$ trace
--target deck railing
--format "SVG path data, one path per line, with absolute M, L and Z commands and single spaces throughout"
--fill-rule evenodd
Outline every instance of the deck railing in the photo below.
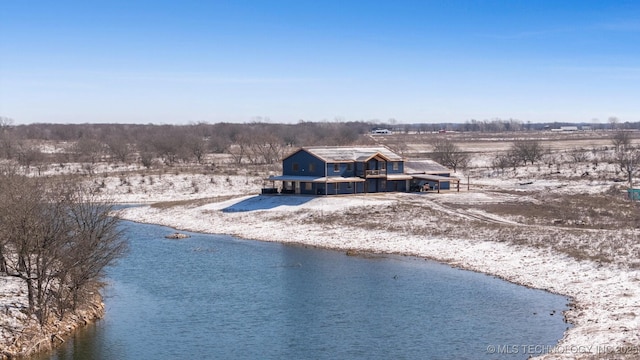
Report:
M 386 176 L 387 173 L 386 170 L 366 170 L 365 172 L 365 176 L 367 177 L 382 176 Z

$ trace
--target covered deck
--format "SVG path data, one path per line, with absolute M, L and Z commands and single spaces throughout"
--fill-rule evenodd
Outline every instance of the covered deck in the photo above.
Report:
M 452 183 L 456 183 L 458 193 L 460 190 L 460 179 L 453 177 L 449 177 L 436 175 L 426 174 L 412 174 L 412 179 L 424 180 L 437 183 L 438 184 L 437 188 L 437 192 L 440 193 L 440 189 L 442 188 L 442 183 L 445 182 Z
M 303 176 L 279 175 L 281 176 L 270 176 L 266 181 L 271 181 L 273 185 L 270 189 L 274 189 L 266 192 L 264 188 L 262 193 L 277 193 L 277 189 L 275 185 L 275 181 L 282 181 L 282 186 L 281 193 L 299 194 L 304 193 L 311 193 L 318 194 L 319 190 L 323 190 L 323 194 L 327 194 L 331 184 L 351 183 L 352 185 L 353 193 L 356 193 L 356 188 L 355 184 L 359 183 L 363 183 L 367 180 L 359 177 L 325 177 Z M 314 184 L 315 186 L 310 189 L 303 189 L 302 184 Z M 333 191 L 337 194 L 339 190 L 339 186 L 333 186 Z M 319 187 L 316 185 L 324 185 L 323 187 Z
M 318 195 L 341 194 L 353 194 L 370 192 L 368 191 L 367 182 L 371 180 L 359 177 L 327 177 L 305 176 L 281 175 L 279 176 L 271 176 L 265 180 L 272 183 L 271 187 L 265 187 L 261 190 L 263 194 L 301 194 Z M 455 183 L 459 193 L 460 189 L 460 179 L 454 177 L 450 177 L 430 174 L 390 174 L 385 177 L 385 181 L 406 182 L 406 190 L 399 191 L 409 191 L 409 182 L 412 180 L 421 180 L 438 184 L 434 187 L 439 194 L 443 187 L 442 183 L 447 183 L 449 189 L 451 183 Z M 277 188 L 275 182 L 282 182 L 282 188 Z

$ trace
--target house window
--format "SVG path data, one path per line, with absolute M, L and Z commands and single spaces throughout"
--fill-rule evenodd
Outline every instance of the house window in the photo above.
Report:
M 305 190 L 307 191 L 311 191 L 312 189 L 312 183 L 308 182 L 306 183 L 305 184 Z
M 339 164 L 334 164 L 334 172 L 339 172 L 340 168 L 339 170 Z
M 399 163 L 397 162 L 393 162 L 393 169 L 394 171 L 398 171 L 399 169 Z
M 296 172 L 299 171 L 299 164 L 297 163 L 293 163 L 292 166 L 292 171 Z
M 315 164 L 313 163 L 309 163 L 309 170 L 310 172 L 314 172 L 315 170 Z
M 349 163 L 348 162 L 346 170 L 350 172 L 351 170 L 352 172 L 352 165 L 353 164 Z
M 349 182 L 347 184 L 347 189 L 351 190 L 353 187 L 353 183 Z
M 380 162 L 380 170 L 384 170 L 382 171 L 386 170 L 386 162 Z

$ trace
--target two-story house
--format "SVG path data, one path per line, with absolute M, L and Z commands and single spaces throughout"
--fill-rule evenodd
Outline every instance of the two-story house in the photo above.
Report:
M 272 176 L 267 180 L 274 181 L 282 181 L 281 193 L 306 194 L 319 194 L 323 195 L 383 192 L 405 192 L 410 190 L 413 176 L 405 173 L 405 162 L 404 158 L 385 147 L 311 147 L 300 149 L 283 159 L 283 174 L 279 176 Z

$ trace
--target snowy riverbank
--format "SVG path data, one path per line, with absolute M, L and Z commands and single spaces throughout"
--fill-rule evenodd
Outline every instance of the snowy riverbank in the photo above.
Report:
M 213 203 L 160 207 L 144 206 L 121 210 L 121 216 L 128 220 L 165 225 L 180 229 L 200 232 L 228 234 L 250 239 L 302 244 L 327 248 L 382 253 L 396 253 L 430 258 L 456 266 L 493 275 L 522 285 L 546 290 L 573 298 L 573 306 L 564 316 L 573 325 L 552 353 L 544 355 L 543 359 L 568 358 L 596 359 L 609 357 L 615 354 L 615 358 L 638 358 L 640 352 L 640 271 L 625 267 L 619 263 L 607 263 L 585 260 L 577 260 L 552 249 L 512 244 L 498 237 L 489 238 L 481 232 L 474 236 L 448 236 L 446 229 L 426 235 L 417 228 L 435 220 L 427 216 L 421 219 L 407 213 L 400 204 L 410 202 L 439 211 L 445 220 L 463 226 L 469 214 L 442 205 L 441 199 L 473 199 L 486 201 L 487 193 L 449 193 L 433 196 L 418 194 L 374 194 L 340 197 L 268 196 L 246 196 Z M 550 349 L 542 349 L 534 344 L 487 344 L 488 347 L 517 346 L 521 353 L 536 356 Z M 388 228 L 355 226 L 364 217 L 375 218 L 379 224 L 388 223 Z M 506 226 L 511 224 L 510 220 L 484 214 L 484 219 Z M 335 218 L 350 218 L 354 226 L 346 226 Z M 547 229 L 530 228 L 532 237 Z M 467 234 L 474 234 L 473 228 Z
M 14 277 L 0 277 L 0 359 L 9 359 L 22 358 L 50 350 L 57 345 L 61 343 L 78 328 L 94 322 L 104 316 L 105 308 L 100 295 L 96 294 L 89 304 L 66 316 L 63 321 L 55 320 L 43 327 L 39 324 L 34 315 L 28 315 L 27 309 L 28 301 L 23 279 Z

